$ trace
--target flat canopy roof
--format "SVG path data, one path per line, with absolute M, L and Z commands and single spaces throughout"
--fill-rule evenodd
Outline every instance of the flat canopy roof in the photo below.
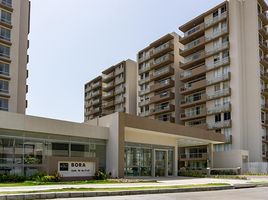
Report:
M 102 127 L 94 126 L 84 123 L 78 123 L 59 120 L 45 118 L 25 115 L 21 114 L 14 113 L 2 111 L 0 111 L 0 129 L 5 130 L 10 130 L 26 132 L 41 133 L 54 134 L 68 136 L 73 136 L 89 138 L 96 139 L 103 139 L 108 140 L 109 129 L 106 127 Z
M 207 130 L 199 128 L 189 127 L 177 124 L 165 122 L 160 121 L 132 115 L 123 113 L 119 113 L 120 118 L 120 122 L 122 122 L 125 128 L 134 131 L 141 131 L 141 130 L 145 133 L 158 134 L 165 135 L 167 134 L 177 139 L 178 145 L 179 147 L 192 146 L 199 146 L 209 144 L 209 143 L 216 144 L 225 143 L 225 136 L 222 134 Z

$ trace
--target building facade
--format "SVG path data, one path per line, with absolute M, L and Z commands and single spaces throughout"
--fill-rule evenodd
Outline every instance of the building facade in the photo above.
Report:
M 250 162 L 258 162 L 267 161 L 267 133 L 266 112 L 267 64 L 267 60 L 266 56 L 267 52 L 267 32 L 266 27 L 268 23 L 266 12 L 268 8 L 266 2 L 262 0 L 230 0 L 224 2 L 183 25 L 179 28 L 184 34 L 179 40 L 185 47 L 179 51 L 183 59 L 180 64 L 180 68 L 184 71 L 180 73 L 180 81 L 184 84 L 180 89 L 181 99 L 180 106 L 181 110 L 180 117 L 181 121 L 187 126 L 197 126 L 209 129 L 225 135 L 227 143 L 215 146 L 215 154 L 222 156 L 225 151 L 229 158 L 241 157 L 247 160 L 244 150 L 249 151 L 249 158 Z M 184 151 L 202 152 L 203 146 L 195 150 L 189 148 Z M 227 165 L 222 163 L 221 166 Z
M 178 75 L 180 70 L 179 65 L 180 57 L 179 52 L 180 46 L 179 39 L 179 35 L 173 32 L 173 33 L 168 34 L 157 40 L 152 43 L 144 49 L 139 52 L 137 56 L 138 66 L 138 108 L 137 113 L 139 116 L 148 117 L 152 119 L 156 119 L 160 120 L 174 123 L 179 121 L 179 111 L 178 107 L 179 95 L 178 91 L 180 82 L 178 80 Z
M 29 32 L 30 6 L 29 0 L 0 0 L 0 10 L 1 14 L 0 23 L 0 110 L 5 111 L 20 113 L 25 113 L 26 108 L 27 106 L 26 95 L 28 88 L 26 81 L 28 75 L 27 64 L 29 58 L 27 54 L 27 50 L 29 46 L 28 36 Z
M 135 83 L 137 82 L 136 74 L 137 72 L 137 66 L 135 61 L 128 59 L 117 64 L 107 69 L 102 72 L 102 76 L 96 78 L 85 85 L 85 121 L 117 112 L 123 112 L 132 114 L 136 114 L 136 96 L 137 88 Z

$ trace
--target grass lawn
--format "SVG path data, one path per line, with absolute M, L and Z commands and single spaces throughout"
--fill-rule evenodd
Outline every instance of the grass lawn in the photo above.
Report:
M 33 191 L 19 192 L 21 191 L 13 192 L 0 192 L 0 194 L 16 194 L 25 193 L 29 194 L 38 193 L 43 192 L 41 193 L 48 192 L 46 193 L 51 192 L 105 192 L 120 191 L 124 191 L 143 190 L 164 189 L 177 189 L 194 188 L 198 188 L 203 187 L 201 188 L 210 187 L 229 186 L 230 186 L 230 184 L 224 183 L 211 183 L 207 184 L 202 184 L 190 185 L 170 186 L 166 186 L 144 187 L 138 187 L 118 188 L 73 188 L 57 189 L 47 190 L 37 191 Z
M 5 187 L 22 186 L 29 186 L 46 185 L 77 185 L 82 184 L 80 185 L 87 184 L 112 184 L 129 183 L 144 183 L 142 182 L 150 183 L 157 182 L 155 181 L 145 181 L 141 180 L 137 181 L 133 180 L 134 181 L 130 180 L 128 182 L 124 182 L 124 180 L 118 179 L 110 179 L 106 180 L 96 180 L 78 181 L 73 181 L 49 182 L 43 182 L 27 181 L 19 183 L 0 183 L 0 187 Z

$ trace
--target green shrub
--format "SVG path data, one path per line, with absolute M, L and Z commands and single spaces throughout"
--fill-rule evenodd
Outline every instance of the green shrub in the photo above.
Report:
M 204 177 L 206 176 L 200 171 L 197 171 L 187 170 L 185 171 L 179 171 L 179 176 L 192 177 L 201 177 L 199 178 Z
M 29 176 L 29 180 L 34 181 L 41 182 L 41 179 L 48 174 L 45 173 L 47 172 L 39 171 L 33 175 L 30 177 Z
M 95 174 L 94 179 L 97 180 L 107 180 L 108 178 L 108 176 L 105 172 L 101 171 L 97 171 Z
M 237 175 L 237 172 L 234 170 L 212 170 L 210 174 L 213 175 Z
M 23 176 L 13 175 L 4 174 L 0 174 L 0 182 L 3 183 L 14 183 L 23 182 L 27 179 Z

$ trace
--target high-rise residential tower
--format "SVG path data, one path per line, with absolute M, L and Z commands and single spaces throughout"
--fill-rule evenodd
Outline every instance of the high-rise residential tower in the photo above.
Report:
M 267 13 L 268 7 L 264 0 L 230 0 L 224 2 L 183 25 L 179 28 L 184 34 L 179 40 L 185 47 L 179 52 L 183 59 L 180 64 L 180 68 L 184 71 L 180 74 L 180 81 L 185 84 L 180 88 L 181 99 L 180 106 L 181 110 L 180 119 L 187 126 L 202 126 L 223 134 L 226 136 L 226 144 L 220 145 L 215 145 L 215 152 L 223 162 L 221 168 L 237 160 L 246 160 L 244 150 L 249 151 L 249 160 L 252 162 L 259 162 L 267 160 L 268 156 L 267 147 L 267 113 L 268 109 L 267 105 L 268 63 L 267 55 L 268 51 L 267 43 L 268 35 L 266 27 L 268 23 Z M 200 147 L 199 149 L 189 150 L 185 150 L 191 153 L 202 153 L 204 148 Z
M 138 63 L 138 108 L 137 113 L 138 115 L 151 118 L 174 123 L 179 121 L 179 111 L 178 107 L 179 97 L 179 92 L 175 92 L 179 90 L 179 83 L 178 79 L 179 71 L 179 63 L 180 59 L 179 52 L 180 46 L 179 39 L 179 35 L 173 32 L 173 33 L 168 34 L 153 42 L 148 46 L 139 52 L 137 57 Z
M 28 59 L 27 50 L 29 45 L 28 36 L 29 32 L 30 12 L 30 4 L 29 0 L 0 0 L 0 69 L 0 110 L 8 111 L 13 112 L 20 113 L 24 114 L 27 106 L 26 95 L 28 88 L 26 81 L 28 74 L 27 67 Z
M 111 114 L 115 112 L 123 112 L 131 114 L 136 114 L 136 96 L 137 90 L 136 83 L 137 79 L 136 75 L 137 71 L 137 65 L 135 61 L 128 59 L 108 68 L 102 72 L 102 76 L 100 76 L 85 84 L 85 121 L 91 120 L 95 118 Z

